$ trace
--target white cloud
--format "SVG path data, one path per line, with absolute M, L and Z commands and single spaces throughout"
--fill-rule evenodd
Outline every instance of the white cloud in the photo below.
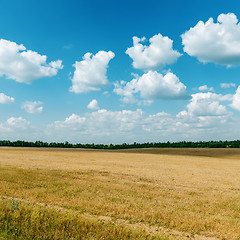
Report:
M 19 117 L 17 118 L 12 117 L 10 118 L 6 121 L 6 125 L 7 125 L 14 128 L 19 128 L 24 129 L 30 124 L 27 120 L 22 118 L 23 117 Z
M 218 64 L 230 66 L 240 63 L 240 26 L 237 17 L 232 13 L 227 14 L 220 14 L 218 17 L 216 24 L 211 17 L 206 23 L 200 21 L 194 27 L 182 34 L 182 42 L 184 46 L 184 51 L 190 55 L 196 57 L 200 61 L 204 63 L 211 62 Z
M 116 141 L 116 136 L 121 137 L 131 138 L 128 132 L 134 132 L 135 129 L 141 128 L 141 120 L 143 112 L 139 109 L 135 111 L 121 110 L 123 111 L 109 111 L 105 109 L 100 110 L 86 114 L 82 117 L 73 113 L 69 118 L 67 118 L 63 121 L 55 121 L 50 127 L 49 131 L 57 130 L 58 136 L 66 139 L 66 136 L 75 139 L 79 141 L 79 136 L 85 142 L 105 142 L 104 138 L 111 139 L 110 141 Z
M 227 139 L 232 139 L 233 135 L 233 133 L 230 134 L 229 130 L 232 126 L 232 122 L 233 122 L 230 114 L 226 115 L 212 116 L 193 116 L 187 115 L 177 116 L 179 121 L 175 124 L 180 130 L 181 128 L 182 138 L 184 138 L 187 136 L 191 139 L 196 138 L 197 140 L 201 139 L 202 140 L 212 140 L 216 139 L 218 140 L 223 138 Z M 184 111 L 180 113 L 184 113 Z
M 143 113 L 141 109 L 137 109 L 136 111 L 125 110 L 119 111 L 109 111 L 105 109 L 103 109 L 92 113 L 92 114 L 88 115 L 89 120 L 95 124 L 90 126 L 94 127 L 93 128 L 93 129 L 97 128 L 101 129 L 102 133 L 104 134 L 105 130 L 108 135 L 119 130 L 121 132 L 128 133 L 126 132 L 131 131 L 138 127 L 138 122 L 141 118 Z
M 38 128 L 32 126 L 29 121 L 21 117 L 11 117 L 4 122 L 0 123 L 0 131 L 1 139 L 4 139 L 12 141 L 21 140 L 30 141 L 34 141 L 43 139 L 47 134 L 44 127 L 42 126 Z M 58 134 L 56 133 L 58 132 L 54 133 L 54 137 Z
M 200 91 L 214 91 L 214 89 L 215 88 L 211 87 L 209 89 L 207 85 L 202 85 L 204 86 L 201 86 L 197 89 Z
M 113 90 L 116 94 L 121 96 L 121 101 L 123 101 L 125 103 L 130 103 L 132 104 L 136 102 L 137 101 L 134 96 L 133 94 L 135 91 L 135 85 L 136 79 L 133 79 L 133 80 L 129 82 L 123 81 L 114 83 L 115 88 Z
M 206 91 L 208 89 L 207 85 L 202 85 L 204 86 L 201 86 L 197 89 L 201 91 Z
M 191 101 L 187 106 L 187 110 L 182 111 L 176 115 L 177 119 L 176 125 L 185 132 L 182 137 L 193 135 L 191 136 L 198 136 L 198 139 L 204 139 L 213 140 L 214 137 L 218 140 L 223 138 L 230 139 L 232 138 L 232 131 L 229 130 L 233 125 L 232 113 L 227 110 L 226 106 L 225 106 L 219 102 L 231 101 L 233 96 L 229 94 L 230 95 L 223 95 L 209 92 L 207 93 L 201 93 L 193 94 Z M 218 136 L 219 138 L 215 137 Z
M 163 37 L 160 33 L 157 35 L 155 35 L 151 38 L 149 40 L 150 43 L 149 46 L 141 44 L 146 40 L 144 36 L 143 38 L 133 37 L 133 47 L 131 47 L 126 50 L 126 54 L 128 54 L 133 60 L 133 67 L 137 69 L 141 69 L 145 71 L 152 70 L 156 70 L 161 68 L 168 64 L 171 64 L 175 62 L 181 55 L 180 53 L 175 50 L 173 50 L 172 45 L 173 41 L 167 37 Z
M 102 87 L 108 84 L 108 80 L 106 75 L 109 62 L 115 55 L 113 52 L 109 51 L 107 52 L 103 51 L 99 51 L 97 54 L 93 55 L 93 54 L 88 52 L 84 56 L 82 61 L 76 61 L 74 65 L 75 69 L 74 75 L 72 79 L 72 86 L 69 90 L 75 93 L 81 93 L 100 90 L 101 88 Z
M 234 98 L 230 95 L 224 95 L 212 93 L 198 93 L 193 96 L 185 111 L 180 112 L 176 117 L 162 111 L 149 115 L 140 109 L 134 110 L 113 111 L 102 109 L 81 115 L 73 114 L 66 118 L 65 120 L 57 121 L 47 126 L 43 126 L 36 128 L 31 126 L 29 122 L 21 117 L 16 118 L 12 117 L 5 122 L 0 124 L 0 131 L 2 139 L 37 141 L 35 140 L 65 142 L 66 141 L 82 143 L 101 143 L 110 144 L 108 143 L 139 142 L 179 141 L 188 140 L 203 140 L 226 139 L 231 139 L 239 136 L 240 132 L 238 126 L 238 119 L 234 120 L 231 114 L 224 105 L 219 103 L 226 101 L 230 101 Z
M 25 83 L 30 83 L 34 80 L 44 77 L 49 77 L 57 75 L 58 70 L 63 68 L 62 62 L 61 60 L 53 61 L 47 64 L 46 61 L 48 56 L 44 55 L 41 55 L 36 52 L 30 50 L 26 50 L 25 46 L 16 44 L 17 43 L 2 39 L 0 41 L 0 75 L 5 76 L 9 79 L 13 79 L 18 82 Z
M 231 107 L 239 111 L 240 111 L 240 87 L 239 85 L 236 91 L 236 93 L 233 97 L 233 100 L 231 104 L 230 105 Z
M 0 93 L 0 104 L 4 104 L 13 103 L 15 102 L 15 99 L 12 97 L 10 97 L 4 94 L 5 93 Z
M 154 131 L 161 132 L 162 137 L 164 135 L 166 136 L 169 132 L 173 132 L 176 130 L 175 127 L 175 121 L 170 114 L 164 112 L 160 112 L 152 115 L 150 115 L 144 120 L 143 129 L 144 130 L 148 132 L 156 132 Z
M 150 71 L 149 72 L 144 74 L 138 79 L 137 84 L 136 91 L 140 91 L 140 95 L 144 98 L 149 99 L 184 99 L 188 98 L 188 95 L 186 91 L 186 86 L 182 83 L 179 80 L 177 76 L 172 73 L 168 73 L 164 76 L 161 74 L 155 71 L 154 72 Z
M 74 114 L 62 121 L 56 121 L 46 129 L 49 135 L 60 141 L 66 141 L 86 143 L 108 143 L 139 142 L 145 142 L 149 141 L 153 142 L 166 141 L 201 140 L 211 140 L 224 138 L 229 139 L 239 135 L 239 130 L 231 131 L 229 129 L 234 127 L 234 124 L 231 118 L 231 114 L 219 104 L 214 104 L 204 113 L 192 106 L 186 111 L 182 112 L 176 117 L 164 112 L 159 112 L 155 114 L 148 115 L 140 109 L 133 111 L 128 110 L 116 111 L 111 111 L 104 109 L 89 113 L 87 113 L 82 116 Z M 211 96 L 212 101 L 225 99 L 224 96 L 218 95 L 216 96 Z M 205 106 L 204 104 L 200 103 L 200 106 Z M 206 95 L 205 99 L 209 99 Z M 204 99 L 203 95 L 201 99 Z
M 22 118 L 23 117 L 14 118 L 16 117 L 10 117 L 5 123 L 1 123 L 0 126 L 0 132 L 7 132 L 22 131 L 26 130 L 29 126 L 31 124 L 27 120 Z
M 122 97 L 122 101 L 126 103 L 132 103 L 137 102 L 133 94 L 139 92 L 141 97 L 147 99 L 188 99 L 189 96 L 186 90 L 186 86 L 180 82 L 177 76 L 170 72 L 163 76 L 163 75 L 155 71 L 150 71 L 140 76 L 127 83 L 123 81 L 119 82 L 121 83 L 116 82 L 114 92 Z
M 139 102 L 139 105 L 149 106 L 153 104 L 153 100 L 150 100 L 146 99 L 144 100 Z
M 12 117 L 0 124 L 1 139 L 36 141 L 36 140 L 62 142 L 67 141 L 75 143 L 98 143 L 111 144 L 128 142 L 148 142 L 177 141 L 190 140 L 192 141 L 207 140 L 231 139 L 239 137 L 240 132 L 238 127 L 239 123 L 239 119 L 234 120 L 228 112 L 219 112 L 223 115 L 203 115 L 195 112 L 187 119 L 183 117 L 175 117 L 165 112 L 160 112 L 150 115 L 146 114 L 141 109 L 133 110 L 111 111 L 103 109 L 80 116 L 74 113 L 62 121 L 57 121 L 47 126 L 35 127 L 31 126 L 29 122 L 21 117 L 16 118 Z M 224 99 L 222 95 L 215 98 Z
M 224 96 L 220 94 L 217 94 L 209 92 L 207 93 L 200 93 L 192 94 L 192 98 L 190 103 L 187 106 L 187 111 L 185 110 L 180 112 L 176 117 L 184 121 L 188 122 L 207 119 L 209 120 L 211 117 L 228 116 L 229 116 L 229 112 L 226 108 L 226 106 L 220 104 L 220 102 L 225 101 L 231 101 L 232 97 L 232 95 L 226 95 Z
M 227 88 L 234 87 L 237 85 L 234 83 L 221 83 L 220 86 L 222 88 Z
M 43 102 L 37 101 L 32 101 L 34 102 L 28 101 L 24 102 L 22 105 L 22 109 L 23 109 L 27 112 L 31 114 L 41 113 L 43 109 L 42 105 L 41 107 L 42 103 Z
M 98 110 L 99 108 L 99 107 L 98 103 L 96 99 L 94 99 L 88 104 L 87 108 L 88 108 L 92 110 Z
M 80 126 L 82 126 L 82 125 L 85 121 L 86 120 L 85 117 L 81 117 L 73 113 L 70 117 L 67 118 L 63 121 L 56 121 L 54 122 L 54 126 L 56 129 L 71 128 L 73 130 L 74 130 Z

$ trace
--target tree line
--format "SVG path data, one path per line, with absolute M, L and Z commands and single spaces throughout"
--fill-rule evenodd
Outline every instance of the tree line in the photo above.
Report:
M 32 142 L 17 140 L 19 141 L 0 140 L 0 146 L 23 147 L 35 147 L 58 148 L 76 148 L 99 149 L 107 149 L 111 150 L 118 149 L 122 149 L 145 148 L 240 148 L 240 140 L 228 141 L 201 141 L 195 142 L 189 141 L 169 142 L 157 142 L 159 143 L 153 142 L 139 143 L 133 142 L 135 143 L 112 144 L 106 145 L 108 144 L 83 144 L 79 143 L 73 144 L 67 141 L 58 143 L 59 142 L 51 142 L 51 143 L 39 141 Z

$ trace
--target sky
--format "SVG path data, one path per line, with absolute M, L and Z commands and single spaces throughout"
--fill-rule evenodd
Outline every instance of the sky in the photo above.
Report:
M 57 142 L 119 144 L 123 143 L 144 142 L 230 140 L 240 139 L 240 23 L 240 2 L 233 0 L 225 1 L 185 0 L 181 1 L 141 0 L 104 1 L 90 0 L 86 1 L 80 0 L 37 1 L 33 0 L 0 0 L 0 140 L 15 140 Z

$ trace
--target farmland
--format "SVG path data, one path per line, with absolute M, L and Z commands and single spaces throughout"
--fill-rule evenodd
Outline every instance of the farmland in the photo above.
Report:
M 41 236 L 46 239 L 191 239 L 240 239 L 240 149 L 142 149 L 111 151 L 69 149 L 25 148 L 15 148 L 1 147 L 0 152 L 0 217 L 0 239 L 32 239 Z

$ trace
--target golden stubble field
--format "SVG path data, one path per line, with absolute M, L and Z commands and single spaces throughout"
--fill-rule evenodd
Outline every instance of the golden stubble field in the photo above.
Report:
M 68 212 L 74 212 L 82 216 L 95 218 L 123 225 L 136 230 L 145 229 L 149 237 L 161 235 L 171 239 L 240 239 L 240 149 L 149 149 L 113 151 L 108 151 L 65 149 L 10 148 L 2 147 L 0 151 L 0 190 L 1 198 L 6 200 L 13 197 L 23 202 L 31 202 L 35 204 L 43 204 Z

